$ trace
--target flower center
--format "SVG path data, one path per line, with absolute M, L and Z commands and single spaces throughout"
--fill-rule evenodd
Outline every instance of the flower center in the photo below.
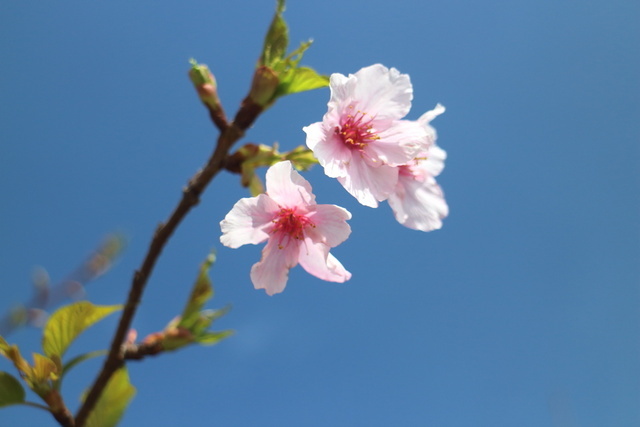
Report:
M 292 239 L 300 240 L 304 238 L 304 229 L 309 226 L 315 227 L 314 223 L 304 215 L 296 213 L 296 207 L 292 208 L 281 208 L 279 212 L 272 221 L 275 224 L 271 231 L 273 235 L 279 234 L 279 240 L 278 245 L 281 250 Z M 286 242 L 283 244 L 286 238 Z
M 335 134 L 339 136 L 343 142 L 347 147 L 362 150 L 367 144 L 380 138 L 375 132 L 371 123 L 374 119 L 365 112 L 358 110 L 354 113 L 354 105 L 349 106 L 350 113 L 340 118 L 340 125 L 334 128 Z

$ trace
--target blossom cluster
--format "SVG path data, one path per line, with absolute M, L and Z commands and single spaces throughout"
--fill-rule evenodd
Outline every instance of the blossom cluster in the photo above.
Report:
M 348 76 L 333 74 L 330 79 L 331 96 L 323 120 L 303 128 L 307 144 L 328 176 L 334 178 L 363 205 L 375 208 L 382 201 L 388 201 L 398 222 L 411 229 L 429 231 L 441 228 L 443 218 L 449 214 L 442 190 L 434 178 L 443 170 L 446 153 L 436 143 L 436 131 L 429 123 L 446 109 L 439 104 L 415 121 L 403 119 L 410 112 L 413 90 L 409 76 L 377 63 Z M 270 166 L 266 176 L 266 194 L 239 200 L 221 223 L 223 244 L 233 248 L 246 244 L 258 244 L 268 239 L 260 260 L 251 270 L 251 279 L 257 289 L 264 288 L 269 295 L 281 292 L 286 285 L 289 269 L 300 263 L 307 272 L 323 280 L 343 283 L 352 276 L 329 251 L 349 237 L 350 229 L 346 222 L 352 215 L 346 210 L 335 205 L 317 205 L 310 185 L 287 161 Z

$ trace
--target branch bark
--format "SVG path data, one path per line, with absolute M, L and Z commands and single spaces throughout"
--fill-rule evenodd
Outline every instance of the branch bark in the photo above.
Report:
M 123 365 L 125 359 L 122 346 L 135 314 L 146 284 L 163 249 L 173 233 L 193 207 L 199 203 L 200 197 L 214 177 L 224 168 L 225 161 L 233 144 L 241 138 L 264 109 L 247 97 L 243 102 L 235 117 L 234 121 L 226 126 L 215 123 L 221 130 L 215 150 L 204 167 L 193 176 L 183 191 L 182 199 L 174 210 L 167 221 L 159 224 L 155 232 L 144 260 L 141 266 L 134 274 L 130 291 L 107 357 L 101 370 L 88 393 L 84 402 L 79 409 L 75 418 L 75 427 L 83 427 L 109 380 L 115 371 Z

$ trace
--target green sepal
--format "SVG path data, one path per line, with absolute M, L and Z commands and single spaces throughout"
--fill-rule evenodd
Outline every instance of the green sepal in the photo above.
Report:
M 192 67 L 189 71 L 189 76 L 194 86 L 199 86 L 205 84 L 212 84 L 215 88 L 216 84 L 215 79 L 206 64 L 200 64 L 193 58 L 189 61 Z
M 69 346 L 85 329 L 91 326 L 110 314 L 122 308 L 122 305 L 104 306 L 96 306 L 87 301 L 81 301 L 60 308 L 51 315 L 44 328 L 42 344 L 45 355 L 52 357 L 56 356 L 61 359 Z
M 26 394 L 24 389 L 18 380 L 7 372 L 0 371 L 0 407 L 23 403 L 25 399 Z
M 136 393 L 135 387 L 130 384 L 128 373 L 125 367 L 116 371 L 110 379 L 85 424 L 88 427 L 115 427 L 122 417 L 128 405 Z

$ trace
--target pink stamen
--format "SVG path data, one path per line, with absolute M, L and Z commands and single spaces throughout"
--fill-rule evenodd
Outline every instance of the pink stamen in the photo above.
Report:
M 278 234 L 279 238 L 278 245 L 280 249 L 284 248 L 288 243 L 292 239 L 300 240 L 304 239 L 304 230 L 308 227 L 315 227 L 315 224 L 308 218 L 305 215 L 296 213 L 296 207 L 292 208 L 282 208 L 275 218 L 272 222 L 275 224 L 271 231 L 272 234 Z M 283 246 L 283 242 L 286 238 L 286 242 Z
M 380 138 L 375 132 L 372 125 L 373 117 L 371 117 L 365 112 L 359 110 L 354 114 L 348 114 L 340 119 L 340 125 L 334 128 L 335 135 L 339 135 L 345 145 L 351 148 L 362 150 L 367 144 Z M 354 106 L 350 104 L 349 109 L 353 110 Z

